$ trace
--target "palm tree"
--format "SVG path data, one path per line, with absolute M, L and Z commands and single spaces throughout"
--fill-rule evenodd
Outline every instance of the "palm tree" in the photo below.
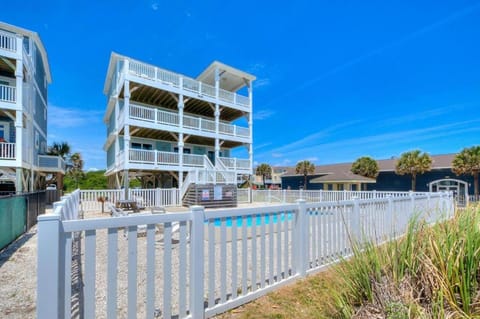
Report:
M 82 158 L 80 153 L 75 153 L 71 155 L 69 160 L 70 162 L 68 166 L 67 172 L 75 181 L 76 188 L 78 188 L 78 182 L 80 178 L 84 177 L 83 166 L 84 166 L 84 162 Z
M 266 182 L 266 178 L 271 177 L 272 171 L 272 169 L 270 165 L 265 163 L 261 163 L 256 169 L 256 175 L 261 176 L 262 176 L 262 179 L 264 187 L 266 187 L 265 180 Z
M 364 156 L 359 158 L 352 164 L 351 171 L 354 175 L 355 174 L 373 179 L 377 177 L 379 173 L 379 167 L 377 161 L 376 161 L 372 158 L 368 156 Z M 364 186 L 366 187 L 366 185 L 364 182 Z
M 61 143 L 54 142 L 48 149 L 47 153 L 48 155 L 59 156 L 63 158 L 63 160 L 66 160 L 70 153 L 70 145 L 66 142 L 59 142 Z M 63 174 L 57 171 L 55 179 L 57 184 L 57 189 L 63 190 L 64 181 L 63 183 L 64 174 Z
M 304 177 L 304 188 L 306 191 L 307 187 L 307 176 L 314 173 L 315 169 L 315 165 L 309 161 L 308 160 L 305 160 L 298 162 L 296 166 L 296 173 L 298 174 L 302 174 Z
M 452 170 L 455 174 L 459 175 L 464 174 L 471 174 L 474 178 L 474 192 L 475 198 L 478 198 L 479 193 L 479 189 L 478 180 L 480 168 L 480 146 L 473 146 L 469 148 L 465 148 L 459 153 L 455 156 L 452 162 Z
M 432 158 L 425 152 L 422 154 L 420 150 L 413 150 L 402 154 L 396 164 L 396 173 L 399 175 L 403 175 L 407 174 L 412 176 L 411 185 L 412 191 L 415 191 L 416 182 L 416 178 L 418 174 L 422 174 L 426 172 L 431 170 Z

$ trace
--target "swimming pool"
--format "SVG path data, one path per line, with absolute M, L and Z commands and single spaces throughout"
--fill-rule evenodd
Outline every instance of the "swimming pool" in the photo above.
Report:
M 255 220 L 255 225 L 259 227 L 262 223 L 262 220 L 264 220 L 264 224 L 266 225 L 270 224 L 270 219 L 275 225 L 278 221 L 282 222 L 286 220 L 289 221 L 293 219 L 293 212 L 287 212 L 279 214 L 271 215 L 249 215 L 245 218 L 247 227 L 252 227 L 252 221 Z M 225 223 L 226 227 L 232 227 L 232 217 L 225 217 Z M 236 222 L 236 227 L 242 227 L 244 219 L 239 217 Z M 221 226 L 221 218 L 215 218 L 213 224 L 217 227 Z

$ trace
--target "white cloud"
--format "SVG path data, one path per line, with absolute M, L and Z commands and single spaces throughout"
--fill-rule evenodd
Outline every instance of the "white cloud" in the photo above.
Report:
M 159 8 L 159 3 L 157 2 L 152 2 L 151 7 L 152 10 L 157 11 Z
M 270 85 L 271 82 L 269 78 L 263 78 L 261 79 L 257 79 L 254 83 L 254 88 L 259 88 L 264 87 Z
M 101 122 L 102 120 L 103 111 L 82 110 L 74 108 L 63 107 L 59 107 L 54 105 L 48 105 L 48 122 L 49 126 L 60 128 L 72 128 L 95 123 Z
M 253 114 L 253 119 L 256 120 L 263 120 L 269 118 L 275 114 L 275 112 L 271 110 L 262 110 Z

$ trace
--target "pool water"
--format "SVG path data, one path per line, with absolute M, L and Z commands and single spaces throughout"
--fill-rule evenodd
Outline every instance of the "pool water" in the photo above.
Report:
M 251 227 L 254 219 L 255 221 L 255 225 L 260 226 L 263 220 L 265 225 L 269 225 L 271 220 L 275 225 L 278 221 L 282 222 L 286 220 L 289 221 L 293 219 L 293 213 L 288 212 L 274 215 L 250 215 L 245 218 L 247 227 Z M 225 223 L 226 227 L 232 227 L 232 217 L 225 217 Z M 244 219 L 239 217 L 236 221 L 237 227 L 242 227 Z M 220 227 L 221 225 L 221 218 L 216 218 L 213 222 L 215 226 Z

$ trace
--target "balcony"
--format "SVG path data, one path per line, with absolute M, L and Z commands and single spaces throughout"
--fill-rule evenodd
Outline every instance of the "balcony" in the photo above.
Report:
M 16 103 L 16 87 L 12 86 L 4 85 L 0 84 L 0 102 Z
M 182 89 L 195 95 L 194 97 L 207 97 L 213 99 L 217 99 L 216 92 L 216 88 L 213 86 L 191 78 L 183 76 L 179 74 L 137 61 L 129 59 L 129 67 L 128 72 L 132 75 L 147 79 L 167 85 L 171 86 L 178 89 Z M 244 108 L 250 108 L 251 105 L 249 97 L 241 95 L 219 88 L 218 95 L 219 100 Z
M 15 160 L 16 156 L 15 149 L 15 143 L 2 143 L 4 142 L 0 143 L 0 159 L 5 160 Z
M 63 158 L 59 156 L 43 155 L 39 155 L 38 158 L 38 165 L 37 165 L 40 170 L 50 172 L 65 172 L 66 167 L 65 162 Z
M 143 150 L 131 149 L 129 152 L 129 164 L 139 164 L 146 169 L 157 169 L 161 166 L 166 166 L 164 170 L 172 170 L 180 167 L 180 153 L 152 150 Z M 213 170 L 215 169 L 206 155 L 182 154 L 183 158 L 183 166 L 184 170 L 188 170 L 197 168 Z M 229 158 L 223 157 L 219 159 L 224 165 L 227 170 L 248 172 L 250 169 L 250 161 L 245 159 Z M 117 159 L 118 168 L 124 169 L 124 151 L 119 152 Z M 111 166 L 109 170 L 114 169 Z
M 0 49 L 6 50 L 7 51 L 16 52 L 17 50 L 17 40 L 15 35 L 8 33 L 0 31 Z
M 131 119 L 145 122 L 148 127 L 151 128 L 151 123 L 169 126 L 169 129 L 176 132 L 180 131 L 179 126 L 179 117 L 178 113 L 153 108 L 131 104 L 129 106 L 129 118 Z M 206 133 L 215 133 L 215 121 L 189 115 L 183 115 L 183 125 L 184 129 L 188 129 Z M 223 122 L 219 122 L 219 134 L 224 135 L 224 138 L 233 137 L 248 139 L 252 136 L 249 128 L 242 127 Z M 123 123 L 120 119 L 119 123 Z

